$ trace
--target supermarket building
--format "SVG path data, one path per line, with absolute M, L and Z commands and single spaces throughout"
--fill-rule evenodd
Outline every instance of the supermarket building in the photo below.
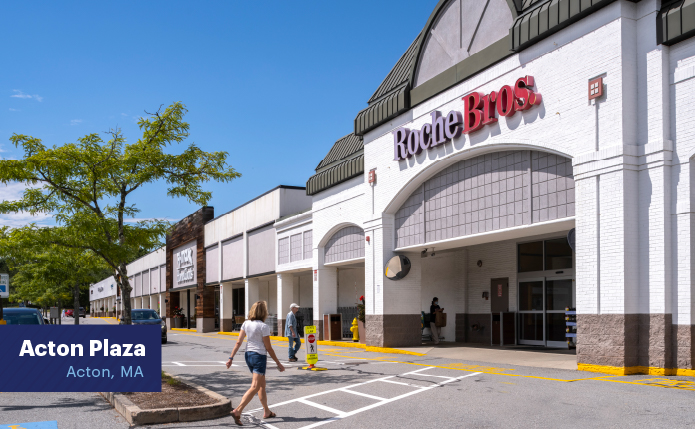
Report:
M 196 237 L 199 266 L 214 260 L 216 269 L 197 271 L 195 305 L 201 315 L 222 320 L 196 329 L 235 329 L 234 316 L 244 314 L 254 299 L 269 299 L 277 331 L 281 333 L 288 302 L 299 299 L 324 337 L 334 337 L 332 315 L 343 315 L 343 327 L 360 295 L 366 298 L 366 344 L 389 347 L 421 345 L 421 318 L 435 295 L 448 315 L 444 341 L 562 347 L 576 340 L 578 368 L 619 373 L 691 373 L 693 366 L 693 296 L 691 159 L 695 151 L 692 127 L 695 66 L 695 1 L 643 0 L 441 0 L 426 21 L 426 25 L 368 101 L 368 107 L 354 117 L 354 132 L 337 140 L 299 193 L 312 197 L 295 204 L 247 213 L 243 228 L 218 227 L 222 220 L 202 219 Z M 400 280 L 387 279 L 384 266 L 397 255 L 408 257 L 410 271 Z M 236 277 L 225 278 L 225 247 L 240 236 L 243 243 L 229 253 L 241 268 Z M 167 244 L 167 298 L 174 288 Z M 565 321 L 566 308 L 576 309 L 576 337 L 574 328 Z M 256 227 L 259 231 L 256 250 L 250 242 Z

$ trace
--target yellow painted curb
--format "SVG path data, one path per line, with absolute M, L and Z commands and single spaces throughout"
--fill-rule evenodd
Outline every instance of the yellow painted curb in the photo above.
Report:
M 376 347 L 368 346 L 365 351 L 373 352 L 382 353 L 403 354 L 417 356 L 426 356 L 426 354 L 414 352 L 398 349 L 392 348 L 388 348 Z
M 671 368 L 664 368 L 640 366 L 624 367 L 619 367 L 588 364 L 578 363 L 578 370 L 583 371 L 595 372 L 616 375 L 635 375 L 639 374 L 648 375 L 675 376 L 686 376 L 695 377 L 695 370 L 691 369 Z
M 393 348 L 387 348 L 367 346 L 364 344 L 352 342 L 322 341 L 316 341 L 320 345 L 325 345 L 339 347 L 364 349 L 369 352 L 392 354 L 402 354 L 418 356 L 427 356 L 424 354 Z M 283 341 L 287 341 L 287 337 L 270 336 L 271 340 Z M 218 332 L 218 334 L 224 335 L 237 336 L 240 334 L 236 332 Z M 303 344 L 304 340 L 300 339 Z
M 178 328 L 170 328 L 170 330 L 176 331 L 193 332 L 197 332 L 197 330 L 196 329 Z

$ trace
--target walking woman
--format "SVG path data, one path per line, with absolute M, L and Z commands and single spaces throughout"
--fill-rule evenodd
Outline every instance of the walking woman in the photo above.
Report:
M 265 323 L 268 313 L 266 301 L 257 301 L 251 308 L 247 320 L 242 324 L 238 340 L 226 364 L 228 369 L 232 365 L 233 359 L 243 342 L 245 337 L 248 337 L 245 355 L 245 361 L 253 377 L 251 387 L 244 395 L 237 408 L 233 410 L 232 415 L 237 425 L 242 426 L 241 415 L 244 409 L 257 393 L 264 410 L 263 419 L 273 418 L 277 416 L 268 408 L 265 376 L 268 353 L 276 363 L 279 371 L 283 373 L 285 369 L 276 356 L 270 342 L 270 329 Z

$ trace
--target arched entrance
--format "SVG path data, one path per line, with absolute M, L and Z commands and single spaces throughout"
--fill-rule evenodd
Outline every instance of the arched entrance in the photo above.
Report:
M 571 159 L 562 156 L 535 150 L 513 150 L 487 153 L 451 164 L 417 186 L 395 213 L 394 230 L 396 253 L 410 253 L 414 265 L 420 265 L 412 271 L 420 275 L 420 307 L 425 316 L 429 311 L 430 302 L 435 295 L 450 316 L 443 334 L 447 340 L 501 344 L 519 343 L 557 347 L 566 347 L 565 307 L 575 308 L 574 254 L 566 239 L 567 233 L 574 225 L 575 205 L 575 190 Z

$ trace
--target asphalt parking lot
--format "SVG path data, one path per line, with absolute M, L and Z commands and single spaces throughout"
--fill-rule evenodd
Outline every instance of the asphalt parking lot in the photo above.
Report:
M 277 418 L 263 420 L 259 402 L 254 398 L 244 413 L 245 426 L 270 428 L 355 427 L 385 428 L 456 427 L 596 427 L 692 427 L 695 415 L 692 405 L 695 395 L 695 379 L 683 377 L 628 376 L 620 377 L 577 371 L 494 364 L 436 357 L 378 353 L 342 347 L 319 346 L 321 371 L 302 371 L 303 350 L 299 353 L 300 362 L 286 365 L 288 369 L 281 374 L 271 363 L 267 375 L 269 403 Z M 251 378 L 240 351 L 229 371 L 223 365 L 237 338 L 232 336 L 176 331 L 169 331 L 169 343 L 163 347 L 163 370 L 182 378 L 193 381 L 230 398 L 235 406 L 250 384 Z M 0 423 L 38 420 L 39 416 L 59 420 L 59 428 L 86 427 L 95 428 L 128 426 L 99 396 L 80 396 L 60 394 L 61 398 L 35 398 L 31 396 L 11 401 L 25 401 L 26 405 L 5 405 L 6 394 L 0 394 Z M 233 419 L 228 417 L 209 421 L 151 426 L 165 428 L 233 427 Z M 273 341 L 273 346 L 282 361 L 287 361 L 287 342 Z M 36 420 L 21 419 L 22 416 L 35 416 Z

